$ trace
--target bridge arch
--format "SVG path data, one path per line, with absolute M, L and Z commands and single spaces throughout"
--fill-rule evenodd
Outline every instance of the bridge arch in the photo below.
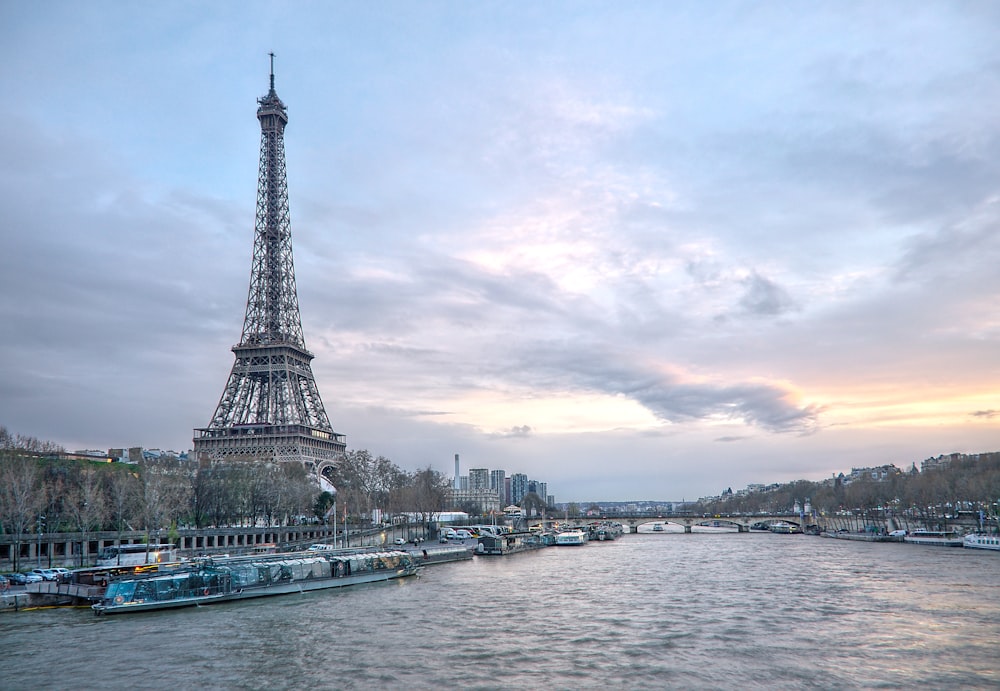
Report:
M 630 533 L 639 532 L 639 526 L 654 525 L 658 523 L 664 526 L 673 525 L 682 526 L 685 533 L 689 533 L 697 526 L 705 527 L 734 528 L 740 532 L 749 532 L 753 530 L 767 530 L 769 525 L 782 521 L 804 530 L 810 519 L 796 514 L 701 514 L 697 515 L 687 514 L 668 514 L 653 516 L 646 514 L 641 515 L 627 514 L 609 514 L 601 518 L 622 522 L 622 526 L 627 526 Z M 643 527 L 642 533 L 647 532 L 647 528 Z
M 322 490 L 336 494 L 336 489 L 333 482 L 334 472 L 337 466 L 336 460 L 325 459 L 319 462 L 313 469 L 315 474 L 316 480 Z

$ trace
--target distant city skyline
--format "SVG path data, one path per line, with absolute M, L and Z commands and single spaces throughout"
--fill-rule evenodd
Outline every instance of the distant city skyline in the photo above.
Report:
M 416 4 L 342 5 L 76 3 L 59 1 L 6 5 L 0 31 L 5 47 L 0 241 L 0 426 L 75 449 L 141 445 L 185 451 L 218 402 L 245 312 L 253 238 L 259 131 L 255 111 L 274 51 L 276 87 L 290 114 L 285 140 L 297 288 L 306 345 L 331 423 L 352 449 L 367 449 L 411 471 L 427 466 L 449 476 L 455 452 L 467 467 L 503 467 L 546 479 L 560 501 L 705 496 L 731 485 L 822 479 L 852 466 L 903 466 L 942 454 L 1000 449 L 1000 128 L 995 105 L 1000 99 L 1000 6 L 989 3 L 637 3 L 552 2 L 533 5 Z

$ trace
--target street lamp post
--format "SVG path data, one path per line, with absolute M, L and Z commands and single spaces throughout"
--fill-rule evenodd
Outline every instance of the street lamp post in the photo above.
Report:
M 45 515 L 38 515 L 37 534 L 36 561 L 37 567 L 41 567 L 40 557 L 42 540 L 45 523 Z

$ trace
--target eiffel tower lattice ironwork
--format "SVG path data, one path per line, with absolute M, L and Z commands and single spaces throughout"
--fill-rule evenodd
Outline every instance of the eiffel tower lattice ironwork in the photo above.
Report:
M 274 89 L 273 57 L 271 53 L 270 91 L 258 101 L 257 115 L 261 126 L 261 136 L 254 247 L 247 305 L 241 342 L 232 348 L 236 360 L 209 426 L 193 430 L 195 456 L 219 459 L 230 458 L 301 462 L 318 475 L 335 464 L 346 448 L 345 437 L 333 431 L 322 402 L 310 364 L 314 356 L 305 347 L 294 274 L 283 134 L 288 120 L 286 107 Z

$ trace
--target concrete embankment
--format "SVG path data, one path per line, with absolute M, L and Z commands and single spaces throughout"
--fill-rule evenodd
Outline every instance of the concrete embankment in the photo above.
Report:
M 0 594 L 0 612 L 12 612 L 27 609 L 33 606 L 30 602 L 30 597 L 25 591 L 15 592 L 8 591 Z
M 100 598 L 105 588 L 99 586 L 44 581 L 29 584 L 25 587 L 16 589 L 9 589 L 0 595 L 0 612 L 10 612 L 47 607 L 86 606 Z

